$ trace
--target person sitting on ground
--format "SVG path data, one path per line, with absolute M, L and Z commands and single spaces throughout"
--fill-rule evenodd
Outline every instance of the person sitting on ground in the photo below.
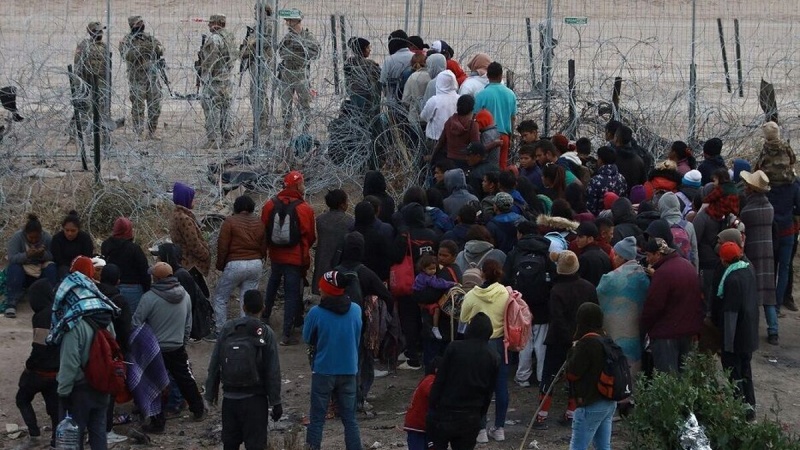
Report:
M 456 282 L 445 280 L 436 276 L 439 270 L 437 257 L 433 255 L 427 254 L 421 257 L 417 263 L 417 274 L 414 281 L 413 289 L 416 294 L 427 288 L 432 288 L 438 290 L 440 297 L 446 293 L 449 289 L 456 285 Z M 439 327 L 439 322 L 441 311 L 438 304 L 434 304 L 427 310 L 433 314 L 433 326 L 431 330 L 435 338 L 441 340 L 442 336 Z
M 76 210 L 70 210 L 62 220 L 61 224 L 61 228 L 52 238 L 50 249 L 53 256 L 53 261 L 57 266 L 59 280 L 68 274 L 71 263 L 77 256 L 85 256 L 90 257 L 94 256 L 94 243 L 90 234 L 81 229 L 81 220 Z
M 603 329 L 604 318 L 603 313 L 598 305 L 591 303 L 584 303 L 577 310 L 577 326 L 573 337 L 576 342 L 566 364 L 566 378 L 573 388 L 577 406 L 573 416 L 570 450 L 584 450 L 589 448 L 590 441 L 594 443 L 594 448 L 598 450 L 611 450 L 612 422 L 617 403 L 602 396 L 598 389 L 599 382 L 605 366 L 606 356 L 602 341 L 592 337 L 596 335 L 602 337 L 606 335 Z
M 212 405 L 217 404 L 219 385 L 222 384 L 223 395 L 222 406 L 222 441 L 225 448 L 238 448 L 243 442 L 246 449 L 262 449 L 267 446 L 268 436 L 268 408 L 272 407 L 271 417 L 276 423 L 283 414 L 281 395 L 282 380 L 276 338 L 272 329 L 260 320 L 261 313 L 264 307 L 264 301 L 259 291 L 249 290 L 243 293 L 243 306 L 245 317 L 228 320 L 220 331 L 220 337 L 215 344 L 210 357 L 204 397 Z M 240 359 L 229 358 L 232 342 L 241 340 L 249 335 L 252 345 L 240 347 L 251 354 L 240 355 Z M 251 369 L 255 370 L 256 376 L 248 379 L 237 379 Z
M 473 118 L 474 97 L 470 95 L 460 95 L 457 100 L 455 113 L 446 120 L 440 137 L 429 159 L 435 161 L 445 158 L 453 161 L 458 168 L 465 169 L 467 166 L 465 150 L 469 144 L 481 141 L 479 126 Z
M 6 269 L 6 284 L 5 317 L 10 318 L 16 318 L 16 308 L 18 303 L 23 296 L 25 289 L 41 278 L 47 279 L 54 286 L 57 282 L 57 268 L 53 261 L 53 257 L 50 251 L 52 237 L 43 228 L 37 216 L 29 213 L 27 221 L 23 228 L 12 235 L 7 244 L 8 267 Z
M 40 393 L 45 403 L 46 412 L 50 419 L 51 432 L 50 441 L 50 447 L 55 448 L 55 433 L 59 418 L 59 396 L 57 391 L 58 385 L 56 378 L 59 368 L 59 356 L 60 348 L 56 345 L 47 345 L 45 341 L 51 325 L 52 307 L 54 299 L 54 287 L 48 279 L 44 278 L 34 282 L 28 290 L 27 297 L 33 313 L 32 319 L 33 337 L 30 354 L 25 363 L 23 372 L 20 376 L 15 401 L 31 438 L 37 438 L 42 435 L 32 403 L 36 393 Z
M 486 314 L 479 312 L 473 316 L 465 332 L 465 339 L 451 343 L 445 351 L 430 392 L 428 413 L 426 421 L 426 433 L 435 450 L 446 450 L 449 443 L 455 448 L 473 448 L 482 429 L 485 433 L 482 419 L 486 414 L 491 403 L 491 399 L 499 378 L 500 356 L 489 341 L 493 331 L 492 321 Z

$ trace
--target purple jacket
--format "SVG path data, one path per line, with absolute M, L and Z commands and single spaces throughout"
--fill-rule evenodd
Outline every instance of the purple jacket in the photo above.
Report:
M 436 289 L 449 289 L 455 285 L 456 283 L 442 279 L 434 275 L 429 275 L 424 272 L 420 272 L 416 277 L 413 286 L 413 291 L 421 291 L 428 287 Z

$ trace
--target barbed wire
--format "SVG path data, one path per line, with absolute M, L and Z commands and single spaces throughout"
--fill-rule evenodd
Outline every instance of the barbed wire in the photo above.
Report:
M 273 112 L 257 148 L 252 147 L 253 117 L 249 98 L 251 75 L 245 72 L 239 87 L 238 60 L 231 78 L 234 140 L 230 147 L 198 149 L 205 138 L 201 102 L 190 99 L 195 90 L 193 65 L 202 33 L 207 33 L 204 12 L 224 12 L 238 45 L 253 20 L 253 1 L 234 5 L 215 0 L 156 5 L 152 1 L 134 0 L 113 12 L 112 38 L 105 37 L 115 54 L 129 15 L 144 13 L 147 30 L 163 42 L 173 97 L 163 90 L 160 141 L 137 140 L 129 125 L 110 134 L 110 144 L 101 153 L 103 184 L 94 185 L 91 174 L 81 171 L 79 147 L 68 140 L 73 111 L 66 68 L 88 22 L 105 16 L 103 8 L 67 0 L 63 17 L 50 19 L 35 10 L 40 0 L 27 5 L 6 5 L 6 18 L 32 17 L 27 22 L 0 24 L 0 85 L 15 85 L 24 122 L 0 121 L 6 127 L 0 147 L 0 202 L 0 235 L 8 235 L 21 225 L 28 210 L 46 216 L 45 225 L 55 230 L 63 214 L 72 207 L 82 213 L 93 235 L 105 238 L 116 215 L 129 215 L 140 225 L 144 240 L 164 236 L 172 182 L 180 180 L 198 189 L 198 212 L 226 214 L 226 193 L 240 184 L 268 196 L 278 191 L 283 172 L 297 167 L 305 172 L 310 195 L 349 183 L 359 185 L 376 152 L 393 195 L 420 181 L 420 150 L 409 127 L 389 120 L 390 105 L 383 103 L 381 116 L 352 118 L 342 111 L 346 93 L 342 67 L 347 56 L 342 39 L 358 36 L 371 40 L 375 61 L 385 60 L 388 33 L 404 25 L 403 3 L 384 4 L 380 16 L 371 12 L 375 5 L 361 0 L 312 3 L 302 0 L 292 5 L 303 9 L 305 22 L 321 43 L 321 58 L 312 63 L 310 76 L 313 92 L 309 136 L 284 139 L 278 86 L 273 69 L 267 73 L 267 99 Z M 576 136 L 588 136 L 599 146 L 616 76 L 623 78 L 620 116 L 633 127 L 640 142 L 661 158 L 669 142 L 687 137 L 689 98 L 690 1 L 666 2 L 603 0 L 590 4 L 574 0 L 555 0 L 553 27 L 556 40 L 550 108 L 553 132 L 573 130 Z M 698 19 L 697 138 L 722 137 L 730 154 L 743 155 L 757 147 L 757 127 L 766 119 L 758 104 L 761 78 L 775 85 L 784 137 L 793 137 L 800 128 L 800 89 L 794 81 L 800 62 L 800 38 L 792 24 L 800 18 L 790 5 L 771 0 L 759 5 L 740 1 L 703 3 Z M 531 118 L 540 123 L 543 105 L 537 82 L 541 80 L 542 55 L 538 26 L 544 19 L 544 6 L 511 0 L 490 11 L 463 2 L 425 3 L 422 33 L 426 42 L 445 38 L 456 50 L 456 57 L 463 66 L 476 52 L 486 52 L 514 74 L 514 87 L 520 98 L 518 119 Z M 744 98 L 726 90 L 715 19 L 720 16 L 728 29 L 739 15 Z M 110 116 L 130 118 L 130 104 L 125 64 L 114 54 Z M 576 59 L 575 117 L 568 115 L 570 97 L 567 68 L 568 59 Z M 734 85 L 737 80 L 733 34 L 725 35 Z M 564 25 L 564 16 L 588 16 L 587 26 Z M 410 28 L 416 32 L 416 2 L 412 2 Z M 93 148 L 87 135 L 86 151 L 91 172 Z M 287 30 L 281 22 L 275 24 L 278 41 Z M 24 176 L 33 168 L 44 170 L 35 177 Z M 530 41 L 524 17 L 530 17 Z M 339 73 L 334 73 L 334 53 Z

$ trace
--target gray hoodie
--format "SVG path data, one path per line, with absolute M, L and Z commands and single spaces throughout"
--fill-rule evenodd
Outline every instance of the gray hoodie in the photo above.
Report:
M 445 172 L 444 177 L 445 186 L 450 194 L 443 202 L 445 211 L 450 217 L 455 219 L 461 207 L 471 202 L 479 202 L 478 198 L 467 190 L 466 178 L 462 169 L 452 169 Z
M 428 57 L 426 61 L 426 67 L 430 77 L 428 84 L 421 102 L 421 109 L 427 102 L 427 101 L 437 93 L 436 88 L 436 77 L 446 69 L 446 58 L 441 54 L 436 53 Z
M 699 257 L 697 239 L 695 230 L 693 224 L 683 219 L 681 215 L 680 203 L 678 198 L 673 192 L 667 192 L 658 200 L 658 208 L 660 212 L 660 217 L 668 222 L 670 226 L 680 224 L 686 231 L 690 240 L 693 257 L 691 261 L 695 268 L 699 268 Z
M 506 255 L 500 250 L 494 248 L 493 244 L 485 241 L 477 240 L 471 240 L 466 242 L 463 250 L 456 256 L 455 264 L 461 269 L 462 273 L 471 267 L 471 262 L 481 268 L 485 260 L 490 259 L 496 260 L 501 266 L 505 263 Z
M 183 346 L 188 339 L 192 324 L 192 317 L 191 300 L 188 294 L 173 275 L 152 283 L 150 290 L 143 295 L 133 317 L 133 328 L 137 327 L 144 323 L 148 324 L 157 338 L 162 351 L 168 351 L 175 350 Z

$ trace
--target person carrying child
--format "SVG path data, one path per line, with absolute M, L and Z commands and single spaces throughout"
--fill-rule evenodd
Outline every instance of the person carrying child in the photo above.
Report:
M 417 274 L 413 285 L 413 289 L 416 294 L 428 288 L 434 288 L 442 291 L 440 295 L 443 295 L 451 288 L 458 283 L 446 280 L 437 276 L 439 269 L 438 261 L 435 255 L 426 254 L 421 257 L 417 264 Z M 433 326 L 431 330 L 436 339 L 441 340 L 442 336 L 439 327 L 439 321 L 441 314 L 441 306 L 438 302 L 425 307 L 430 311 L 432 310 L 433 320 Z

